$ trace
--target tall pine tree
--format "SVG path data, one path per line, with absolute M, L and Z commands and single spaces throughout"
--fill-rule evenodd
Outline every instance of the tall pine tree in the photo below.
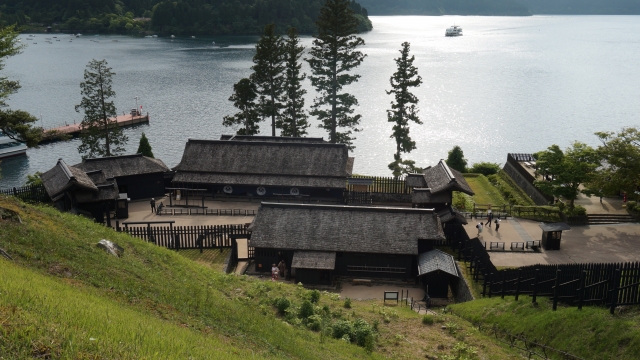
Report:
M 354 111 L 353 106 L 359 105 L 354 95 L 342 91 L 344 87 L 351 84 L 359 79 L 360 75 L 351 74 L 350 71 L 361 64 L 366 55 L 356 50 L 357 46 L 364 45 L 364 40 L 356 35 L 358 22 L 350 6 L 349 0 L 327 0 L 321 9 L 320 14 L 316 23 L 318 31 L 310 51 L 311 57 L 307 59 L 312 71 L 311 81 L 319 95 L 314 101 L 310 114 L 317 117 L 323 123 L 319 126 L 329 132 L 330 142 L 347 144 L 350 149 L 354 148 L 352 144 L 353 140 L 352 132 L 357 132 L 361 114 L 353 115 Z M 337 131 L 341 128 L 346 128 L 342 131 Z
M 125 151 L 124 146 L 128 140 L 115 120 L 116 115 L 116 108 L 112 99 L 116 95 L 112 87 L 112 78 L 115 74 L 108 65 L 106 60 L 99 61 L 94 59 L 89 62 L 84 73 L 84 81 L 80 83 L 82 97 L 81 104 L 74 106 L 77 112 L 84 111 L 84 117 L 81 124 L 81 144 L 78 149 L 83 158 L 100 157 L 117 155 Z
M 232 116 L 225 116 L 223 119 L 223 125 L 229 127 L 240 125 L 243 127 L 237 131 L 237 135 L 255 135 L 259 133 L 259 123 L 261 120 L 255 101 L 257 97 L 255 84 L 249 78 L 243 78 L 233 86 L 234 92 L 229 99 L 229 101 L 233 101 L 235 107 L 239 109 L 239 112 Z
M 304 95 L 308 92 L 302 88 L 301 82 L 306 78 L 306 74 L 300 72 L 301 66 L 300 59 L 304 50 L 303 46 L 299 45 L 300 41 L 295 28 L 290 28 L 284 45 L 285 49 L 285 83 L 284 81 L 285 92 L 284 97 L 285 103 L 282 115 L 277 122 L 278 128 L 281 129 L 281 136 L 301 137 L 307 134 L 307 128 L 310 126 L 307 120 L 308 116 L 304 110 Z
M 390 78 L 391 90 L 385 92 L 389 95 L 394 94 L 394 101 L 391 102 L 391 110 L 387 110 L 388 116 L 388 121 L 394 123 L 391 137 L 396 139 L 396 151 L 394 155 L 394 161 L 389 164 L 389 169 L 393 171 L 394 176 L 399 176 L 403 173 L 410 173 L 416 171 L 415 162 L 408 160 L 402 160 L 402 153 L 409 153 L 416 148 L 416 145 L 409 135 L 410 131 L 408 122 L 412 121 L 418 124 L 422 124 L 418 116 L 418 110 L 416 106 L 418 99 L 409 89 L 419 87 L 422 82 L 422 78 L 418 74 L 417 69 L 413 64 L 415 57 L 409 56 L 410 46 L 409 42 L 404 42 L 400 51 L 401 56 L 395 59 L 397 70 Z
M 281 110 L 283 106 L 284 80 L 284 41 L 280 36 L 275 34 L 275 24 L 268 24 L 265 28 L 264 33 L 256 45 L 256 53 L 253 58 L 254 66 L 252 66 L 253 73 L 250 78 L 256 86 L 256 91 L 259 96 L 259 111 L 261 116 L 267 118 L 271 118 L 272 136 L 276 136 L 276 121 L 279 119 Z

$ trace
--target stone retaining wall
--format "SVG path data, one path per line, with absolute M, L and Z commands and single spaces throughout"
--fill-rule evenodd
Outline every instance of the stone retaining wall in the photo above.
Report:
M 508 176 L 537 204 L 535 205 L 547 205 L 553 200 L 546 196 L 538 189 L 514 167 L 517 166 L 507 162 L 505 164 L 503 169 Z

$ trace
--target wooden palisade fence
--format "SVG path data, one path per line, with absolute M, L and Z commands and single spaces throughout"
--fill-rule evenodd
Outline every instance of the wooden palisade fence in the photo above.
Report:
M 50 202 L 50 199 L 43 185 L 29 185 L 17 188 L 15 187 L 11 189 L 4 189 L 0 190 L 0 195 L 13 196 L 19 198 L 24 201 L 39 202 Z
M 128 233 L 128 234 L 170 249 L 198 249 L 229 248 L 233 247 L 233 239 L 247 237 L 249 233 L 244 225 L 237 225 L 232 225 L 191 226 L 152 226 L 130 227 L 120 228 L 120 231 Z
M 372 184 L 368 186 L 368 192 L 373 193 L 382 193 L 405 194 L 409 194 L 410 190 L 405 183 L 404 177 L 400 177 L 396 178 L 392 177 L 380 177 L 372 176 L 354 175 L 353 178 L 372 179 Z M 348 188 L 349 191 L 354 191 L 353 185 L 349 185 Z

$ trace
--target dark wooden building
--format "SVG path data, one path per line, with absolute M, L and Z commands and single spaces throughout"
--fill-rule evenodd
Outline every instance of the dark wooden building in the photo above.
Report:
M 270 271 L 272 264 L 284 260 L 296 280 L 305 283 L 330 283 L 335 276 L 411 279 L 415 279 L 418 274 L 417 259 L 421 242 L 437 241 L 445 239 L 437 214 L 433 210 L 425 209 L 296 204 L 262 203 L 260 210 L 249 228 L 252 234 L 248 244 L 255 248 L 256 271 Z
M 127 155 L 88 159 L 83 160 L 83 162 L 72 166 L 84 172 L 98 171 L 99 170 L 103 172 L 107 178 L 113 178 L 117 180 L 119 191 L 121 193 L 126 193 L 128 198 L 135 200 L 156 197 L 162 197 L 165 193 L 165 182 L 164 177 L 170 170 L 161 160 L 147 157 L 141 154 Z
M 460 172 L 449 167 L 443 159 L 438 164 L 434 166 L 426 168 L 421 174 L 411 174 L 406 177 L 406 185 L 412 188 L 411 195 L 413 206 L 419 208 L 435 208 L 442 223 L 447 239 L 457 239 L 464 230 L 461 226 L 467 224 L 465 217 L 454 210 L 451 205 L 453 200 L 453 192 L 458 191 L 470 195 L 474 195 L 474 193 Z
M 62 211 L 69 211 L 75 213 L 80 213 L 92 217 L 98 222 L 105 222 L 105 217 L 115 206 L 116 201 L 119 197 L 118 189 L 118 185 L 115 179 L 107 177 L 101 170 L 91 171 L 87 173 L 77 168 L 68 165 L 60 158 L 56 165 L 41 176 L 45 189 L 57 208 Z
M 348 149 L 344 144 L 328 144 L 320 138 L 256 137 L 242 136 L 228 137 L 223 136 L 223 140 L 188 140 L 181 161 L 174 169 L 173 188 L 200 189 L 213 194 L 241 195 L 261 197 L 292 197 L 304 199 L 315 198 L 323 198 L 342 199 L 348 177 L 351 173 L 353 166 L 353 158 L 348 158 Z
M 425 291 L 431 298 L 447 298 L 452 280 L 457 280 L 461 276 L 458 271 L 454 258 L 450 255 L 437 249 L 419 254 L 418 260 L 418 276 Z

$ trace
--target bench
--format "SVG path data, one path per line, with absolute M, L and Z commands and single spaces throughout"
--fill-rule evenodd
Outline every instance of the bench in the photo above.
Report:
M 369 279 L 353 279 L 352 282 L 353 285 L 363 284 L 366 285 L 371 285 L 371 280 Z
M 504 251 L 505 249 L 505 243 L 503 242 L 490 242 L 490 250 L 500 250 Z
M 523 242 L 512 242 L 510 248 L 512 251 L 515 250 L 520 250 L 524 251 L 525 247 L 525 243 Z
M 540 248 L 541 244 L 541 240 L 533 240 L 531 241 L 527 241 L 526 244 L 526 248 L 534 249 L 539 248 Z

